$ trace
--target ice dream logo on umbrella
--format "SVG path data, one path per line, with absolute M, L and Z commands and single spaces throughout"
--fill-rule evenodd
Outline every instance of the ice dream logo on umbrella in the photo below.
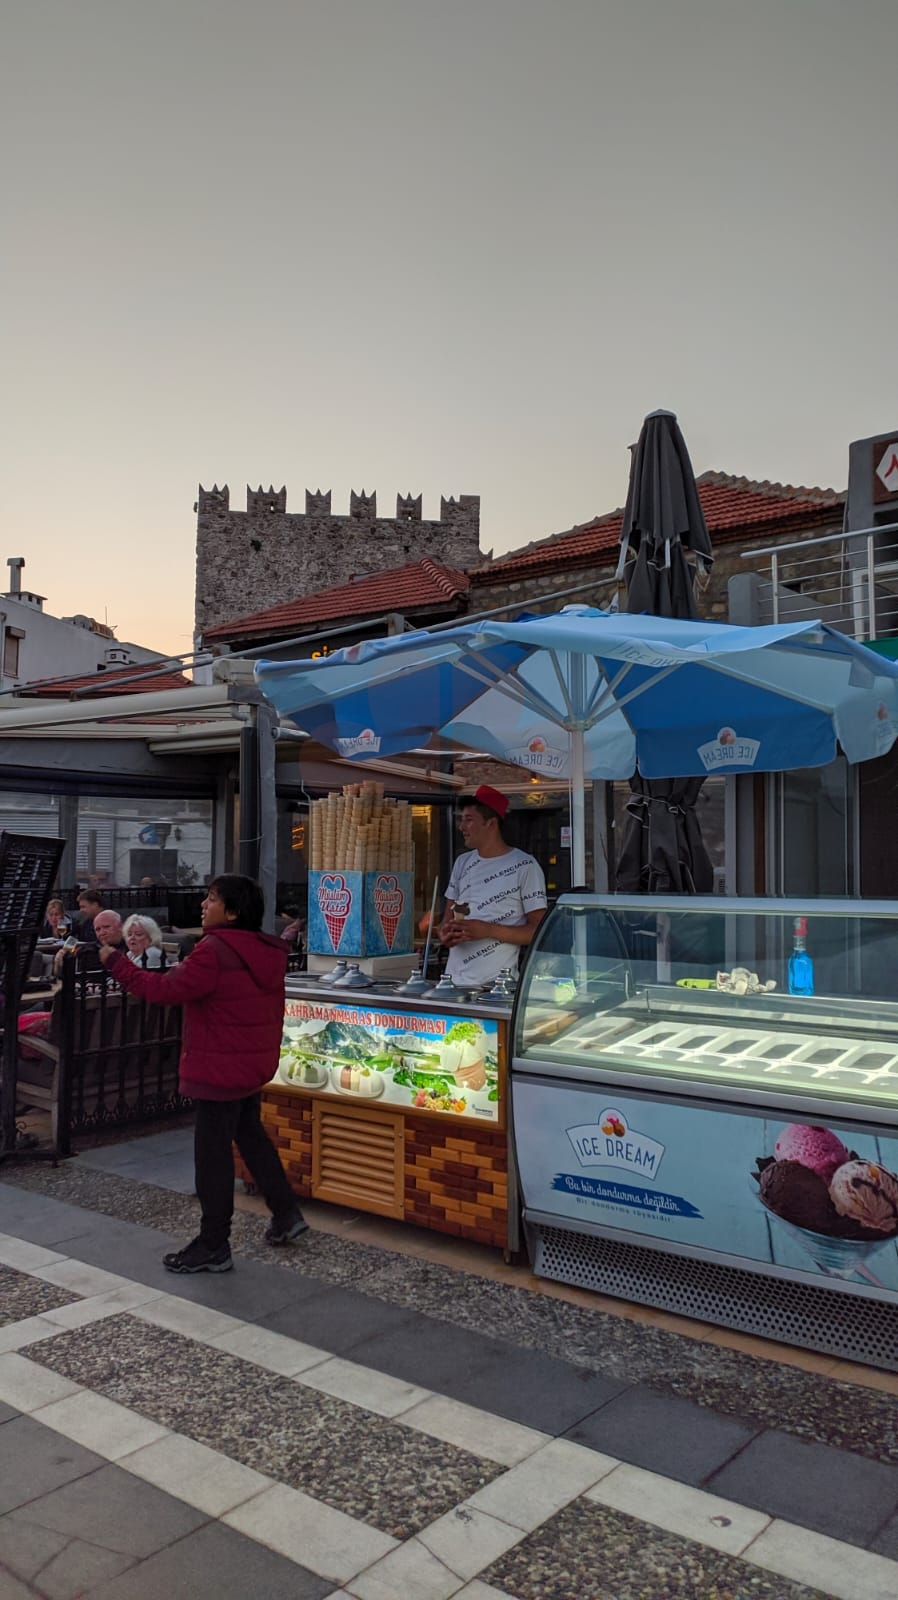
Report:
M 381 923 L 388 948 L 392 950 L 397 928 L 405 903 L 405 894 L 395 875 L 379 874 L 375 882 L 373 894 L 374 905 Z
M 361 731 L 357 736 L 337 738 L 336 743 L 342 756 L 365 755 L 375 755 L 380 751 L 381 739 L 370 727 Z
M 566 770 L 567 757 L 566 752 L 548 742 L 543 733 L 528 728 L 521 736 L 521 742 L 508 750 L 506 759 L 510 762 L 534 771 L 561 774 Z
M 606 1108 L 601 1112 L 597 1123 L 589 1123 L 569 1128 L 565 1130 L 582 1167 L 609 1166 L 653 1177 L 657 1176 L 665 1151 L 665 1146 L 629 1125 L 624 1114 L 615 1108 Z
M 319 908 L 326 924 L 334 952 L 337 953 L 352 905 L 352 892 L 347 885 L 343 874 L 324 874 L 318 886 L 317 895 Z
M 761 741 L 739 736 L 732 727 L 724 727 L 719 730 L 717 738 L 698 747 L 698 754 L 705 768 L 709 772 L 722 769 L 740 767 L 753 767 L 757 759 Z

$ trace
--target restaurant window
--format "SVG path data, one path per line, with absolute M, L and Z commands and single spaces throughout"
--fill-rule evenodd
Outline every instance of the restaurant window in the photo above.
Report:
M 211 800 L 149 799 L 145 800 L 102 796 L 81 796 L 78 802 L 76 864 L 77 875 L 98 887 L 139 885 L 147 879 L 161 887 L 189 887 L 205 884 L 212 870 L 213 806 Z
M 854 850 L 855 809 L 853 775 L 843 755 L 823 767 L 797 770 L 774 776 L 776 803 L 773 811 L 778 825 L 774 861 L 775 880 L 770 892 L 791 897 L 839 897 L 855 893 Z

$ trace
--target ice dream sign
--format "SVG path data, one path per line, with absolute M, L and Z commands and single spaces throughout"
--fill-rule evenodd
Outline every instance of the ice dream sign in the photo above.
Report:
M 717 738 L 698 747 L 698 754 L 707 772 L 739 768 L 754 768 L 760 748 L 760 741 L 738 735 L 732 727 L 724 727 L 719 730 Z

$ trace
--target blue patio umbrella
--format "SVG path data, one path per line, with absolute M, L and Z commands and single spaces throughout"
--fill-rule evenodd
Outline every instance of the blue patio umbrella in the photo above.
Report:
M 696 776 L 774 771 L 826 765 L 841 747 L 850 763 L 874 757 L 890 749 L 898 733 L 898 666 L 820 622 L 754 627 L 617 614 L 581 606 L 511 621 L 474 619 L 451 628 L 369 641 L 319 661 L 259 661 L 256 679 L 282 718 L 354 762 L 406 752 L 435 734 L 476 751 L 570 783 L 573 883 L 585 879 L 584 779 Z

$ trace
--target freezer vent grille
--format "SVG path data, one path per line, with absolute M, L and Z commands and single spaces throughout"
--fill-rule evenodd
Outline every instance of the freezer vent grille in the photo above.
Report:
M 316 1101 L 313 1105 L 313 1155 L 312 1196 L 317 1199 L 393 1217 L 402 1217 L 404 1210 L 404 1172 L 403 1119 L 398 1116 Z
M 549 1227 L 536 1230 L 534 1263 L 537 1275 L 740 1331 L 888 1369 L 898 1371 L 898 1316 L 894 1305 L 880 1303 L 844 1292 L 831 1293 L 808 1284 Z

